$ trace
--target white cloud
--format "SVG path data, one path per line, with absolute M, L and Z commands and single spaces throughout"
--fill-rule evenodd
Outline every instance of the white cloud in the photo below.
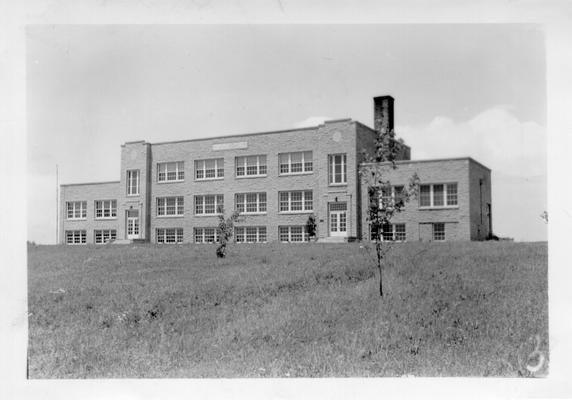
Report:
M 426 126 L 401 126 L 396 129 L 398 136 L 403 138 L 412 149 L 412 159 L 423 159 L 470 156 L 492 169 L 493 213 L 493 228 L 498 235 L 513 237 L 518 240 L 547 240 L 547 228 L 538 215 L 547 208 L 546 193 L 546 135 L 545 128 L 534 122 L 521 122 L 511 112 L 511 108 L 506 106 L 497 106 L 481 113 L 468 121 L 456 122 L 449 118 L 441 116 L 436 117 Z
M 294 128 L 300 128 L 316 126 L 322 124 L 326 121 L 332 119 L 332 118 L 325 116 L 311 116 L 307 118 L 294 124 Z

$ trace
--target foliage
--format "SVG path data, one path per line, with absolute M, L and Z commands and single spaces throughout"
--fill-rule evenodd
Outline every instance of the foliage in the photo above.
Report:
M 316 236 L 317 226 L 316 219 L 314 215 L 315 214 L 310 214 L 306 223 L 306 231 L 308 235 L 308 237 L 313 238 L 317 237 Z
M 362 181 L 368 188 L 369 204 L 367 217 L 373 237 L 376 257 L 377 267 L 379 271 L 379 294 L 383 297 L 382 268 L 384 259 L 391 248 L 391 244 L 383 240 L 383 229 L 390 225 L 390 221 L 395 214 L 401 212 L 406 203 L 417 194 L 419 179 L 416 173 L 411 176 L 407 185 L 404 185 L 399 193 L 395 193 L 395 186 L 393 189 L 391 182 L 387 177 L 393 169 L 397 168 L 396 162 L 404 141 L 396 140 L 394 130 L 383 130 L 377 131 L 375 152 L 372 156 L 364 150 L 363 157 L 366 163 L 361 166 L 360 173 Z
M 221 206 L 219 209 L 219 224 L 217 228 L 218 235 L 219 239 L 219 245 L 216 250 L 216 254 L 218 258 L 224 258 L 226 255 L 227 245 L 231 240 L 234 233 L 234 224 L 239 221 L 240 213 L 235 210 L 226 220 L 224 214 L 224 210 Z

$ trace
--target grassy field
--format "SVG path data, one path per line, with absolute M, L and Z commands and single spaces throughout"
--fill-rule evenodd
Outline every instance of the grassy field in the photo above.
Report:
M 536 346 L 548 359 L 547 243 L 475 242 L 471 243 L 408 243 L 395 245 L 388 256 L 384 278 L 385 296 L 380 299 L 373 252 L 357 244 L 253 245 L 233 245 L 226 260 L 217 259 L 213 245 L 156 246 L 152 245 L 70 246 L 30 246 L 28 253 L 29 316 L 29 378 L 184 377 L 243 377 L 444 376 L 546 376 L 547 362 L 534 374 L 525 368 L 538 363 L 537 355 L 529 356 Z

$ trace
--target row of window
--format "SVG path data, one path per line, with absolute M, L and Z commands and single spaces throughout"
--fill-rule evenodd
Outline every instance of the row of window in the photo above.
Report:
M 396 224 L 386 224 L 382 227 L 382 231 L 380 235 L 380 239 L 384 241 L 406 241 L 406 225 L 403 223 Z M 443 241 L 446 239 L 445 232 L 445 223 L 432 223 L 432 241 Z M 370 238 L 373 240 L 377 240 L 378 236 L 377 231 L 374 226 L 370 226 Z
M 267 230 L 266 226 L 235 226 L 234 238 L 237 243 L 262 243 L 267 242 Z M 306 231 L 306 226 L 279 226 L 279 239 L 283 242 L 300 242 L 309 241 L 309 237 Z M 183 242 L 183 228 L 156 228 L 156 243 L 174 244 Z M 219 238 L 218 231 L 216 227 L 199 227 L 194 229 L 194 243 L 213 243 L 218 242 Z M 86 230 L 67 230 L 65 234 L 67 244 L 87 244 Z M 117 232 L 113 229 L 108 230 L 94 230 L 94 240 L 95 244 L 103 244 L 108 242 L 117 238 Z
M 448 183 L 446 184 L 424 184 L 419 186 L 419 208 L 432 208 L 458 206 L 457 183 Z M 311 189 L 301 191 L 285 191 L 279 192 L 279 212 L 304 212 L 313 210 L 313 193 Z M 236 210 L 242 213 L 265 213 L 267 209 L 267 196 L 265 192 L 256 193 L 240 193 L 235 195 L 235 204 Z M 224 205 L 224 198 L 222 194 L 215 195 L 194 195 L 195 205 L 195 215 L 216 215 Z M 172 197 L 158 197 L 156 205 L 156 216 L 184 216 L 184 196 L 174 196 Z M 403 206 L 403 186 L 399 185 L 381 189 L 380 200 L 382 207 L 388 207 L 393 204 Z M 117 200 L 95 200 L 95 219 L 117 218 Z M 87 214 L 87 201 L 73 201 L 67 203 L 67 219 L 71 220 L 78 219 L 85 219 Z
M 313 151 L 281 153 L 278 155 L 279 167 L 279 175 L 293 175 L 309 173 L 313 173 Z M 267 175 L 267 155 L 251 155 L 235 157 L 235 177 L 263 177 Z M 195 171 L 195 180 L 199 181 L 220 179 L 224 179 L 224 158 L 214 158 L 212 159 L 198 160 L 194 161 Z M 185 180 L 184 161 L 177 161 L 157 163 L 157 182 L 180 182 Z M 347 184 L 347 154 L 334 154 L 328 156 L 329 184 Z M 127 185 L 127 195 L 139 195 L 139 170 L 128 170 L 126 179 Z

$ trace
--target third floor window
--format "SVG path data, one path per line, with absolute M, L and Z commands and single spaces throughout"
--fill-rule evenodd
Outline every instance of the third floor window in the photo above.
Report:
M 157 181 L 159 182 L 184 181 L 184 164 L 183 160 L 178 162 L 173 162 L 157 163 Z
M 266 176 L 267 172 L 267 159 L 266 155 L 256 155 L 252 156 L 244 156 L 236 157 L 236 177 L 262 176 Z
M 313 170 L 313 166 L 312 151 L 305 151 L 301 152 L 281 153 L 279 155 L 279 171 L 280 175 L 298 174 L 312 172 Z

